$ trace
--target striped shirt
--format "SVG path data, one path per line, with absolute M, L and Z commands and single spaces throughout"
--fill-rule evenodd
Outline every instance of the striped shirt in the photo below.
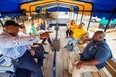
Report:
M 26 51 L 27 50 L 31 49 L 29 48 L 31 47 L 27 44 L 32 44 L 38 41 L 39 39 L 39 38 L 35 36 L 31 37 L 29 36 L 25 37 L 13 36 L 4 31 L 0 34 L 0 52 L 1 50 L 6 60 L 7 61 L 11 61 L 11 59 L 15 59 L 21 57 Z

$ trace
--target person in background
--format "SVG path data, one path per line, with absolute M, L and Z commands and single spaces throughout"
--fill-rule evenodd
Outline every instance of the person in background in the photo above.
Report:
M 38 31 L 42 32 L 40 31 L 45 32 L 46 32 L 47 28 L 48 27 L 45 19 L 41 19 L 41 21 L 39 18 L 38 26 L 37 27 Z M 46 37 L 48 38 L 44 38 L 42 42 L 43 45 L 47 45 L 48 44 L 44 42 L 47 40 L 49 41 L 47 42 L 51 45 L 49 46 L 52 46 L 52 42 L 50 38 L 51 37 Z
M 72 23 L 74 22 L 74 20 L 70 21 L 70 19 L 67 24 L 66 37 L 67 38 L 71 36 L 71 32 L 73 32 L 69 29 L 72 29 L 70 26 L 76 23 Z

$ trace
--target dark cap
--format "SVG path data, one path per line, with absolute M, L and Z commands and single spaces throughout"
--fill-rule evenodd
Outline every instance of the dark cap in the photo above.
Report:
M 7 26 L 11 26 L 12 25 L 18 27 L 20 27 L 20 25 L 14 21 L 10 20 L 7 20 L 4 25 L 3 28 Z

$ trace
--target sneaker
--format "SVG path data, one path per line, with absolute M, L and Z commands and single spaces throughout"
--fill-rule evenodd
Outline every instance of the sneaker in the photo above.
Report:
M 47 43 L 42 43 L 43 45 L 47 45 Z
M 64 48 L 67 48 L 69 46 L 64 46 Z
M 44 54 L 50 54 L 48 52 L 44 52 Z
M 67 50 L 70 51 L 73 49 L 69 47 L 68 46 Z

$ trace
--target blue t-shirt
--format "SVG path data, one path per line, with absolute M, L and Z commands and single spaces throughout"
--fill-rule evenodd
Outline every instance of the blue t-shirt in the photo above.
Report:
M 86 47 L 84 50 L 84 52 L 80 54 L 81 56 L 81 61 L 86 61 L 94 59 L 100 62 L 101 63 L 95 66 L 99 69 L 100 69 L 104 67 L 105 65 L 106 60 L 107 60 L 112 57 L 111 50 L 106 42 L 106 40 L 105 40 L 101 42 L 95 42 L 93 39 Z
M 41 30 L 45 30 L 45 25 L 43 24 L 41 24 L 40 27 Z

